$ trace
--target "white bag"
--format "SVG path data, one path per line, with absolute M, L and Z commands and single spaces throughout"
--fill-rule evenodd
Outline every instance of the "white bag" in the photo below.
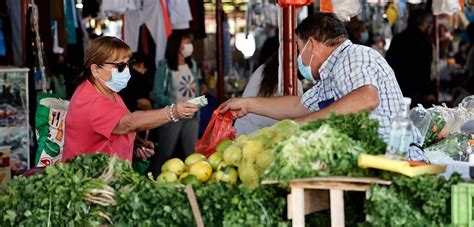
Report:
M 334 13 L 339 16 L 340 19 L 344 21 L 350 21 L 350 18 L 355 16 L 359 14 L 361 12 L 361 8 L 359 0 L 332 0 L 332 5 Z
M 461 6 L 458 0 L 433 0 L 432 6 L 433 14 L 436 15 L 444 14 L 451 15 L 455 14 L 456 12 L 460 12 L 461 10 Z

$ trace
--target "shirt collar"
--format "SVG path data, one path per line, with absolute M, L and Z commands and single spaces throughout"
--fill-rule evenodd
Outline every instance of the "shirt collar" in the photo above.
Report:
M 352 45 L 352 42 L 348 39 L 345 41 L 336 48 L 331 54 L 328 58 L 321 66 L 319 70 L 319 75 L 320 73 L 321 80 L 328 78 L 332 71 L 339 57 L 344 49 L 349 46 Z

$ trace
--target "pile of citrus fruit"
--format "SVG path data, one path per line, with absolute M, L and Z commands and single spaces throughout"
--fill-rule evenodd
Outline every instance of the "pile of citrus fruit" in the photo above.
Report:
M 174 158 L 166 161 L 162 167 L 161 172 L 156 181 L 161 184 L 168 183 L 178 183 L 186 185 L 191 184 L 198 186 L 202 185 L 203 183 L 222 182 L 230 184 L 236 184 L 238 180 L 238 173 L 235 166 L 229 164 L 236 157 L 232 157 L 231 152 L 224 152 L 232 143 L 232 141 L 224 141 L 216 147 L 216 152 L 207 159 L 204 155 L 195 153 L 187 157 L 184 162 L 178 158 Z

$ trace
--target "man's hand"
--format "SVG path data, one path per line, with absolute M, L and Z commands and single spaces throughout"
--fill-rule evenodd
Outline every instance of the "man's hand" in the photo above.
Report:
M 235 119 L 236 118 L 241 118 L 245 116 L 249 113 L 247 109 L 247 106 L 246 99 L 242 98 L 237 98 L 239 99 L 233 98 L 220 105 L 221 111 L 219 112 L 224 113 L 228 111 L 232 111 L 231 112 Z

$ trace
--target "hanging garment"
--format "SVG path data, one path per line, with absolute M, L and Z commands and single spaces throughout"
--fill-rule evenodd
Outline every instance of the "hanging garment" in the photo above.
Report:
M 167 41 L 166 30 L 164 22 L 161 4 L 154 0 L 144 0 L 143 11 L 142 17 L 145 24 L 146 24 L 149 31 L 156 45 L 155 60 L 155 65 L 158 66 L 158 62 L 164 58 L 165 50 Z
M 52 23 L 53 38 L 53 53 L 58 54 L 63 54 L 65 49 L 59 46 L 58 31 L 58 23 L 55 21 L 50 23 Z
M 65 0 L 65 15 L 66 23 L 67 39 L 67 43 L 70 44 L 75 44 L 77 43 L 76 36 L 76 32 L 77 24 L 74 11 L 76 10 L 75 5 L 73 5 L 72 0 Z
M 155 65 L 157 66 L 159 61 L 163 59 L 165 51 L 167 39 L 167 29 L 165 25 L 164 15 L 161 1 L 151 0 L 144 0 L 143 6 L 138 8 L 138 10 L 131 10 L 126 12 L 124 19 L 125 21 L 124 26 L 124 30 L 125 42 L 130 45 L 133 52 L 136 52 L 138 48 L 138 44 L 140 36 L 140 25 L 145 24 L 149 32 L 154 41 L 155 45 Z
M 82 12 L 82 17 L 85 18 L 91 16 L 89 17 L 95 18 L 97 17 L 100 10 L 100 7 L 99 0 L 82 0 L 83 7 Z
M 167 2 L 165 0 L 161 0 L 160 2 L 162 10 L 164 22 L 166 30 L 166 36 L 169 37 L 170 33 L 171 35 L 172 29 L 171 24 L 168 11 Z
M 122 14 L 126 12 L 128 10 L 136 10 L 136 2 L 133 0 L 103 0 L 102 3 L 102 10 L 103 10 L 105 14 Z
M 0 18 L 0 56 L 6 56 L 6 47 L 5 42 L 6 42 L 3 30 L 3 20 L 4 19 Z
M 171 25 L 174 30 L 189 29 L 189 23 L 193 18 L 191 13 L 190 6 L 188 0 L 172 0 L 174 1 L 169 1 L 168 7 L 170 18 Z
M 10 8 L 10 16 L 12 35 L 11 39 L 12 41 L 13 62 L 15 66 L 23 66 L 23 55 L 22 32 L 22 27 L 25 27 L 22 25 L 21 10 L 21 1 L 15 0 L 9 0 L 8 4 Z
M 203 0 L 189 0 L 189 5 L 191 9 L 192 17 L 193 18 L 190 22 L 190 32 L 194 35 L 194 39 L 201 39 L 206 38 L 205 23 L 205 16 L 204 5 Z
M 140 27 L 140 37 L 139 48 L 139 52 L 144 54 L 146 55 L 150 55 L 150 49 L 148 44 L 149 42 L 149 38 L 150 34 L 146 26 L 147 25 L 143 25 L 141 26 Z M 150 39 L 152 39 L 151 37 Z
M 51 10 L 50 12 L 51 16 L 51 20 L 57 21 L 56 22 L 56 26 L 55 26 L 57 34 L 58 44 L 57 46 L 63 49 L 65 54 L 67 51 L 67 43 L 68 43 L 66 27 L 66 20 L 65 11 L 64 0 L 51 0 Z
M 433 0 L 432 6 L 433 14 L 433 15 L 437 15 L 444 14 L 452 15 L 463 10 L 462 8 L 464 5 L 463 3 L 461 7 L 459 0 Z
M 229 75 L 230 69 L 232 65 L 232 57 L 230 41 L 231 37 L 229 30 L 229 26 L 227 14 L 224 12 L 222 13 L 223 29 L 223 38 L 224 58 L 224 67 L 223 65 L 224 71 L 224 76 Z
M 124 40 L 130 47 L 132 51 L 132 52 L 136 52 L 138 47 L 140 32 L 140 26 L 143 22 L 140 11 L 138 10 L 129 10 L 131 11 L 126 11 L 124 15 Z
M 351 17 L 358 15 L 360 13 L 361 9 L 359 0 L 321 0 L 320 3 L 321 12 L 333 12 L 340 17 L 340 19 L 344 20 L 345 21 L 349 21 Z

